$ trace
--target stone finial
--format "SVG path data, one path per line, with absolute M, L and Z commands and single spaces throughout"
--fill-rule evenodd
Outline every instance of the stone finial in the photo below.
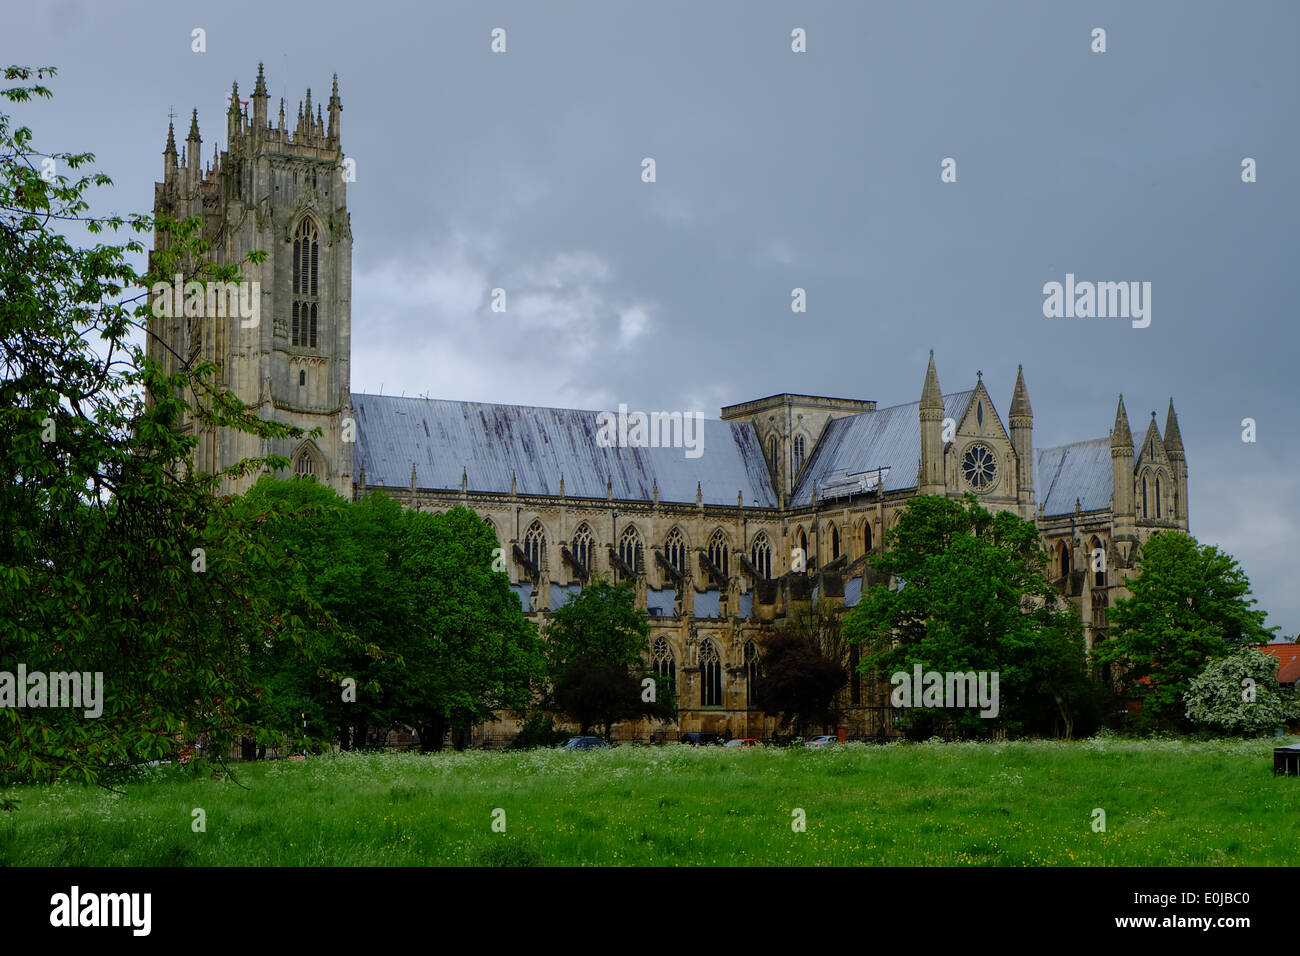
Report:
M 192 110 L 192 120 L 190 129 L 187 138 L 187 142 L 201 141 L 197 116 L 197 107 Z

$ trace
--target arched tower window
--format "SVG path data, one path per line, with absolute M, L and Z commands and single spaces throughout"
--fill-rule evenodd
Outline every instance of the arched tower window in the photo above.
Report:
M 1158 473 L 1155 477 L 1155 515 L 1157 519 L 1162 518 L 1162 488 L 1161 477 Z
M 752 707 L 757 703 L 755 692 L 755 684 L 759 674 L 758 650 L 755 643 L 752 639 L 745 642 L 744 649 L 744 662 L 746 678 L 746 700 L 747 706 Z
M 755 538 L 751 546 L 751 562 L 756 571 L 764 578 L 770 579 L 772 575 L 772 553 L 770 544 L 765 533 L 760 532 Z
M 670 645 L 665 637 L 660 636 L 655 639 L 652 649 L 652 659 L 653 669 L 657 679 L 663 681 L 675 691 L 675 659 Z
M 594 537 L 585 522 L 575 533 L 572 545 L 572 552 L 574 557 L 583 568 L 590 571 L 592 567 L 592 559 L 594 547 Z
M 535 520 L 527 530 L 523 549 L 530 562 L 539 570 L 542 566 L 542 561 L 546 548 L 546 536 L 540 521 Z
M 730 574 L 729 565 L 729 550 L 726 536 L 721 529 L 717 529 L 711 538 L 708 547 L 708 556 L 711 563 L 725 574 Z
M 831 560 L 839 559 L 840 553 L 840 539 L 837 527 L 832 526 L 830 538 L 831 544 Z
M 721 706 L 723 702 L 722 687 L 722 667 L 719 653 L 713 639 L 706 639 L 700 647 L 701 706 L 706 707 Z
M 769 436 L 768 443 L 767 442 L 769 463 L 772 470 L 774 471 L 778 468 L 777 445 L 777 439 L 775 435 Z
M 686 548 L 684 539 L 679 529 L 673 528 L 665 542 L 664 554 L 669 563 L 680 572 L 686 570 L 685 558 Z
M 871 553 L 873 544 L 872 526 L 869 518 L 863 522 L 863 537 L 865 553 Z
M 1064 541 L 1058 543 L 1058 560 L 1061 576 L 1066 576 L 1070 574 L 1071 568 L 1070 552 L 1068 547 Z
M 624 530 L 620 536 L 618 551 L 620 558 L 634 573 L 637 569 L 636 560 L 637 551 L 640 544 L 640 538 L 635 526 L 629 525 Z
M 1143 519 L 1148 517 L 1148 487 L 1147 476 L 1143 474 L 1141 482 L 1142 512 Z
M 305 216 L 296 229 L 293 244 L 293 269 L 291 345 L 316 348 L 318 343 L 319 300 L 318 295 L 319 237 L 315 221 Z
M 797 476 L 803 465 L 806 454 L 805 437 L 801 435 L 794 438 L 793 447 L 794 461 L 793 459 L 794 471 L 794 475 Z

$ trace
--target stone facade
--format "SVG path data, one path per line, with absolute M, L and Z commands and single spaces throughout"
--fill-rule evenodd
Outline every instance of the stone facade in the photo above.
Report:
M 1039 526 L 1058 589 L 1081 611 L 1088 648 L 1106 637 L 1107 610 L 1125 591 L 1135 547 L 1162 529 L 1188 530 L 1187 466 L 1172 399 L 1163 435 L 1153 421 L 1135 447 L 1121 396 L 1109 437 L 1034 451 L 1033 415 L 1023 371 L 1019 371 L 1005 424 L 978 373 L 974 389 L 943 395 L 932 352 L 917 402 L 880 409 L 874 401 L 783 394 L 722 408 L 712 447 L 696 470 L 640 450 L 595 448 L 595 413 L 356 395 L 349 391 L 351 235 L 342 175 L 337 80 L 328 104 L 328 127 L 308 96 L 293 132 L 267 124 L 265 85 L 260 68 L 250 114 L 232 90 L 227 149 L 202 171 L 197 116 L 179 162 L 170 130 L 155 211 L 180 217 L 202 212 L 217 263 L 238 262 L 250 249 L 267 249 L 267 261 L 245 273 L 261 282 L 263 323 L 253 330 L 215 321 L 160 320 L 158 329 L 170 348 L 150 346 L 150 353 L 172 368 L 180 356 L 200 354 L 219 363 L 223 382 L 266 417 L 325 430 L 323 439 L 267 448 L 244 436 L 205 432 L 197 452 L 198 466 L 213 472 L 247 456 L 278 453 L 350 498 L 381 489 L 409 507 L 437 511 L 464 504 L 493 526 L 524 610 L 543 627 L 552 609 L 595 576 L 635 581 L 638 603 L 651 614 L 654 665 L 677 684 L 680 707 L 676 726 L 624 725 L 621 734 L 631 739 L 672 738 L 689 730 L 768 738 L 775 722 L 751 705 L 750 685 L 765 635 L 816 596 L 830 606 L 851 606 L 876 576 L 866 565 L 913 496 L 976 493 L 986 509 L 1013 511 Z M 876 738 L 895 733 L 886 688 L 855 677 L 842 698 L 849 735 Z M 313 334 L 305 342 L 293 319 L 302 303 L 312 306 Z M 475 730 L 476 740 L 509 737 L 513 724 Z M 319 246 L 304 261 L 304 235 L 314 233 Z M 300 287 L 309 260 L 315 284 L 305 296 Z M 227 491 L 241 491 L 249 480 L 227 483 Z M 553 464 L 538 471 L 543 450 Z

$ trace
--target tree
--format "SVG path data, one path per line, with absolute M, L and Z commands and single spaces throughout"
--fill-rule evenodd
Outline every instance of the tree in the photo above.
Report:
M 268 737 L 300 736 L 304 720 L 309 738 L 335 737 L 343 750 L 366 747 L 366 730 L 392 725 L 391 708 L 386 708 L 374 675 L 375 661 L 384 654 L 380 647 L 402 623 L 397 591 L 400 574 L 392 542 L 398 540 L 401 506 L 385 496 L 371 495 L 354 504 L 310 477 L 281 480 L 267 474 L 247 494 L 248 501 L 267 519 L 265 531 L 275 546 L 294 561 L 290 570 L 267 584 L 273 601 L 279 593 L 301 593 L 338 621 L 339 629 L 314 631 L 311 652 L 276 653 L 266 645 L 249 648 L 256 678 L 261 688 L 257 713 Z M 346 700 L 337 675 L 343 675 L 353 684 Z
M 1094 649 L 1094 662 L 1120 664 L 1122 689 L 1142 703 L 1144 720 L 1170 729 L 1181 724 L 1190 683 L 1208 661 L 1241 646 L 1266 643 L 1275 628 L 1265 628 L 1265 612 L 1253 609 L 1248 578 L 1235 560 L 1211 545 L 1200 546 L 1193 537 L 1175 532 L 1162 532 L 1149 538 L 1135 558 L 1141 572 L 1126 583 L 1133 597 L 1119 600 L 1109 615 L 1111 640 Z
M 781 630 L 767 637 L 763 645 L 763 669 L 755 684 L 755 695 L 767 715 L 779 715 L 779 726 L 783 728 L 793 725 L 801 737 L 807 723 L 811 721 L 825 728 L 836 721 L 838 716 L 833 704 L 835 694 L 847 684 L 849 675 L 842 663 L 825 654 L 815 640 L 790 630 Z
M 597 578 L 564 606 L 555 611 L 546 630 L 548 663 L 552 684 L 551 703 L 555 710 L 579 724 L 582 736 L 593 726 L 600 725 L 608 740 L 614 723 L 639 716 L 671 720 L 675 712 L 672 688 L 664 687 L 647 668 L 650 628 L 648 615 L 635 604 L 635 593 L 629 581 L 616 585 Z M 653 700 L 646 699 L 644 680 L 652 680 Z
M 884 553 L 870 559 L 875 568 L 895 581 L 869 587 L 844 621 L 847 634 L 862 648 L 861 672 L 886 680 L 898 672 L 910 675 L 918 663 L 926 671 L 998 674 L 999 711 L 996 717 L 982 718 L 976 708 L 914 708 L 907 715 L 912 732 L 927 736 L 949 719 L 965 734 L 988 734 L 997 726 L 1014 733 L 1074 730 L 1080 702 L 1097 699 L 1083 665 L 1081 628 L 1075 613 L 1064 607 L 1046 576 L 1046 560 L 1036 526 L 1010 512 L 989 513 L 969 494 L 962 500 L 920 495 L 910 500 L 896 527 L 886 532 Z
M 0 622 L 0 661 L 34 672 L 102 674 L 102 713 L 91 717 L 75 707 L 0 707 L 0 783 L 65 778 L 93 781 L 108 769 L 179 756 L 195 743 L 220 755 L 236 737 L 253 735 L 249 648 L 301 646 L 311 628 L 331 626 L 328 618 L 308 602 L 269 603 L 264 583 L 285 571 L 284 557 L 268 547 L 257 516 L 246 501 L 213 497 L 220 476 L 205 475 L 189 466 L 197 438 L 176 428 L 186 412 L 194 413 L 201 427 L 231 427 L 268 439 L 300 436 L 303 430 L 260 418 L 216 382 L 214 365 L 186 364 L 169 377 L 128 340 L 135 329 L 150 334 L 150 310 L 125 292 L 180 273 L 199 281 L 236 279 L 241 265 L 207 266 L 197 222 L 171 223 L 175 245 L 152 257 L 150 274 L 138 275 L 126 258 L 145 251 L 138 239 L 81 249 L 58 230 L 147 232 L 155 224 L 147 217 L 88 216 L 90 187 L 110 185 L 107 175 L 78 173 L 94 159 L 90 153 L 44 155 L 33 146 L 32 131 L 0 113 Z M 54 70 L 8 67 L 1 96 L 14 103 L 52 96 L 40 81 Z M 274 456 L 244 461 L 226 474 L 289 464 Z
M 1192 679 L 1184 697 L 1187 718 L 1194 724 L 1229 734 L 1256 736 L 1272 732 L 1300 718 L 1300 701 L 1292 690 L 1281 690 L 1277 680 L 1280 663 L 1278 659 L 1253 647 L 1241 647 L 1210 661 L 1198 676 Z
M 469 509 L 457 507 L 440 516 L 417 511 L 402 511 L 402 531 L 397 547 L 401 602 L 407 621 L 385 646 L 401 658 L 378 666 L 377 677 L 394 714 L 419 729 L 422 750 L 442 750 L 444 735 L 452 729 L 458 749 L 464 746 L 471 724 L 497 718 L 497 711 L 524 712 L 545 675 L 545 658 L 536 626 L 524 616 L 518 597 L 510 590 L 507 574 L 493 570 L 496 537 L 486 523 Z

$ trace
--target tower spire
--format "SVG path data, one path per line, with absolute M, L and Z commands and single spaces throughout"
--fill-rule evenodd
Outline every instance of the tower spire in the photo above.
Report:
M 929 354 L 929 359 L 920 406 L 922 410 L 937 408 L 942 410 L 943 402 L 936 370 L 932 348 Z
M 1170 399 L 1163 441 L 1167 453 L 1171 460 L 1185 460 L 1185 453 L 1172 397 Z
M 1111 436 L 1111 449 L 1126 449 L 1132 452 L 1133 446 L 1131 433 L 1122 393 L 1119 398 L 1115 422 Z
M 1023 375 L 1023 367 L 1021 364 L 1018 368 L 1018 373 L 1009 412 L 1011 417 L 1032 417 L 1032 410 Z
M 187 137 L 187 141 L 197 141 L 201 140 L 197 117 L 197 108 L 194 108 L 192 114 L 192 123 Z

